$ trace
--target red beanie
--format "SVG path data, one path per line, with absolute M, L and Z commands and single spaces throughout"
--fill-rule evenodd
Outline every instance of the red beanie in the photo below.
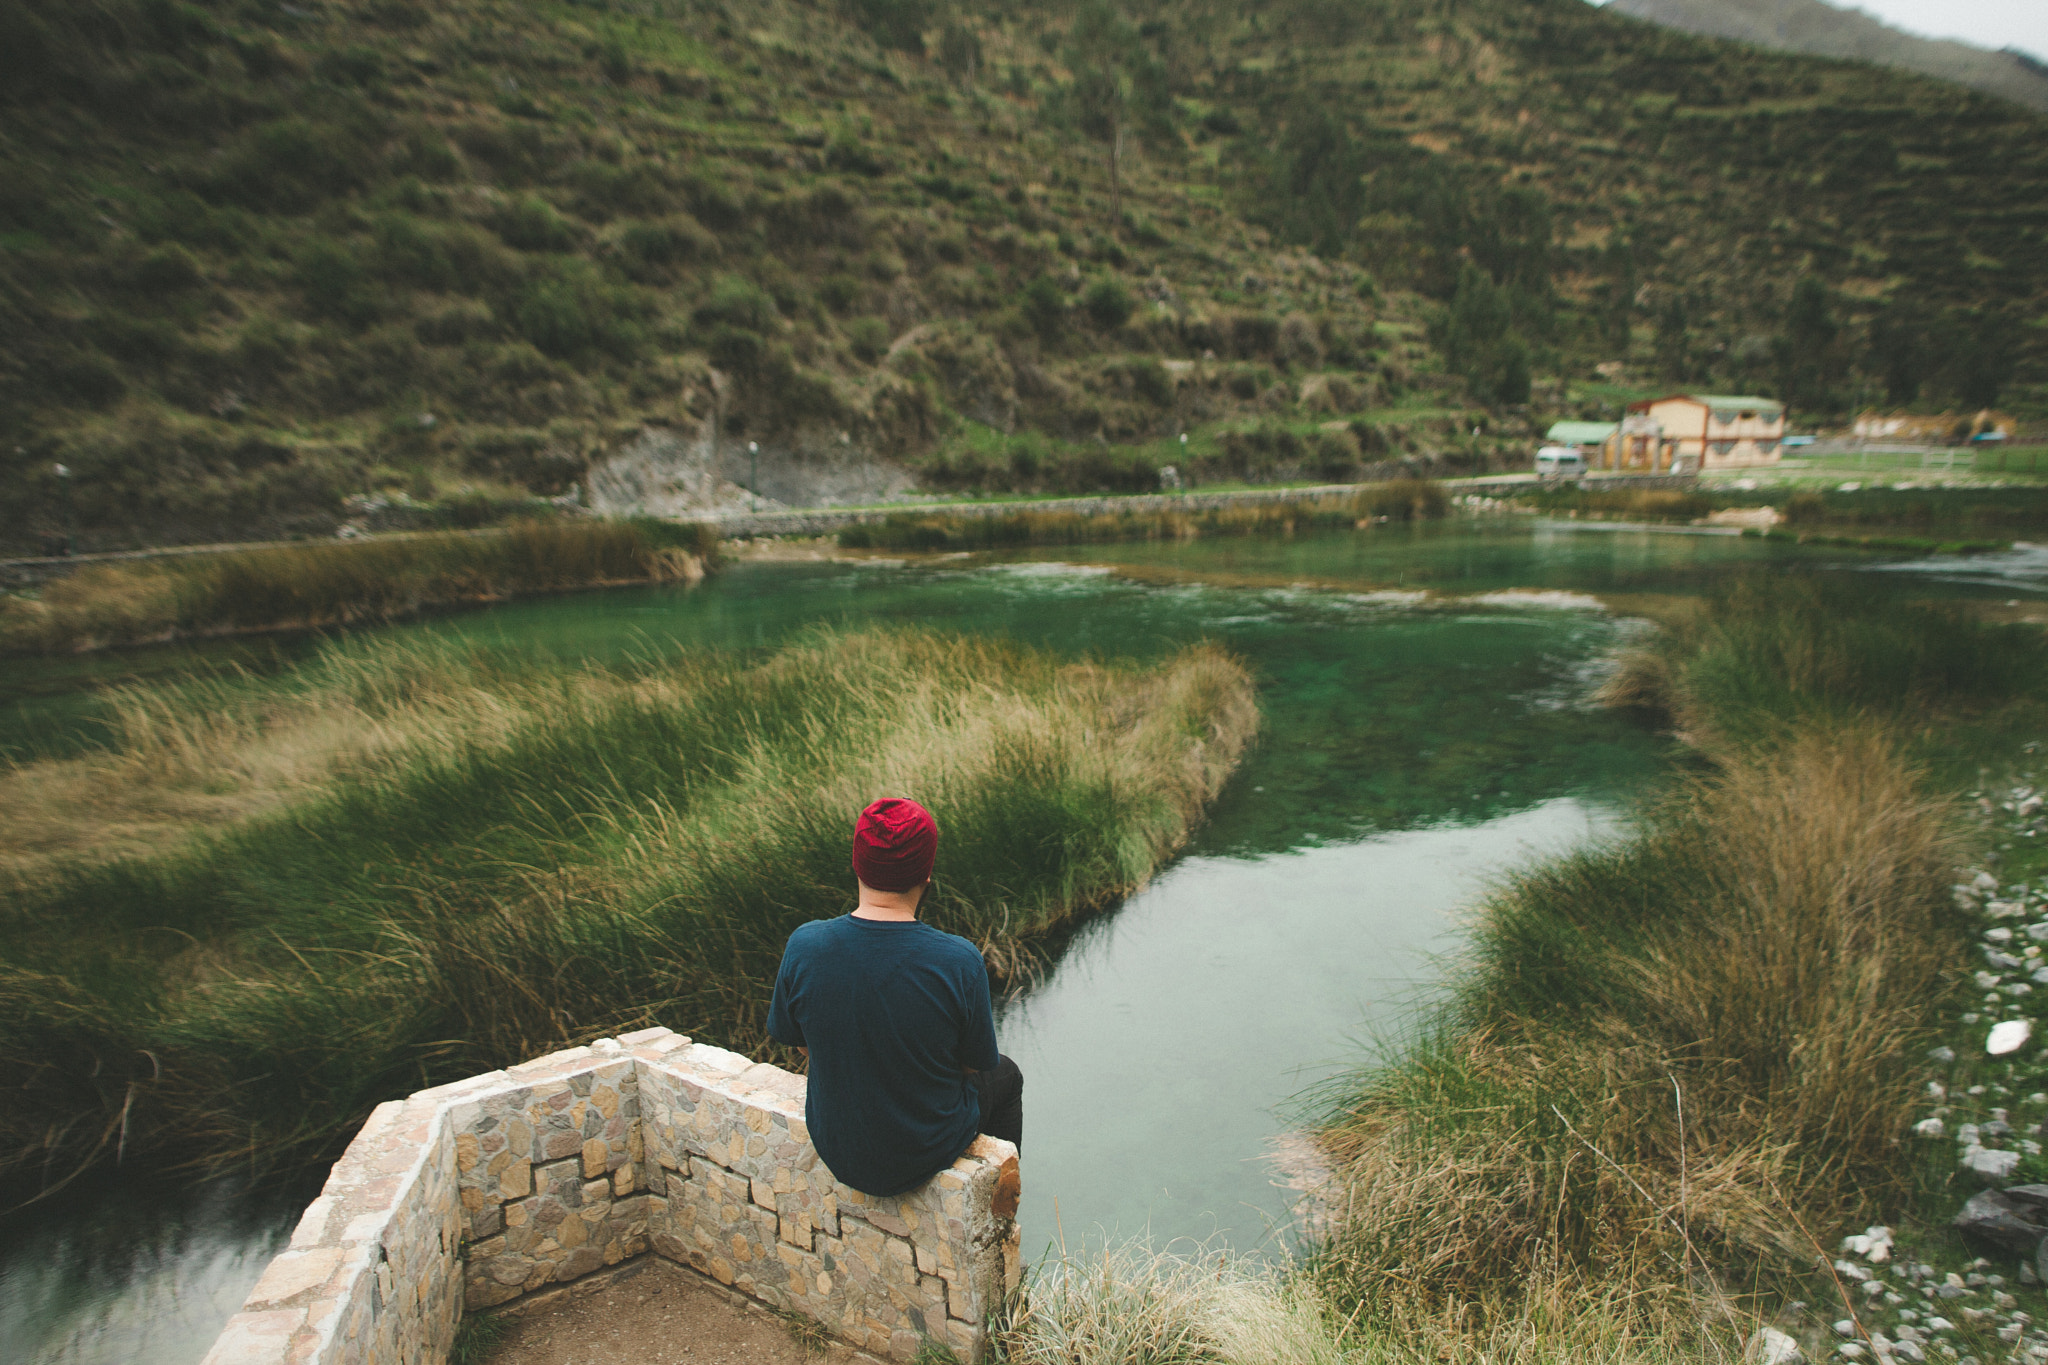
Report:
M 902 798 L 882 798 L 869 805 L 858 818 L 853 841 L 852 868 L 861 883 L 879 891 L 906 892 L 929 881 L 935 857 L 938 830 L 929 812 L 917 802 Z

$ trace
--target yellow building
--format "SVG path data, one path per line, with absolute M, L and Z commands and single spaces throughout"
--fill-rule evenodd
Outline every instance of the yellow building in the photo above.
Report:
M 1629 415 L 1654 422 L 1668 451 L 1664 456 L 1664 468 L 1690 471 L 1774 462 L 1780 458 L 1780 446 L 1785 434 L 1785 405 L 1762 397 L 1701 394 L 1675 394 L 1629 404 Z

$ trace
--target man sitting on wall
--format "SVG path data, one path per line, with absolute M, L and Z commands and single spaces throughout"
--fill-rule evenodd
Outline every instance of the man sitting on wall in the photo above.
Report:
M 971 942 L 917 921 L 917 906 L 930 884 L 938 834 L 931 814 L 915 801 L 884 797 L 860 813 L 853 840 L 852 868 L 859 885 L 858 907 L 846 916 L 803 924 L 790 937 L 778 972 L 767 1027 L 775 1040 L 804 1051 L 810 1060 L 806 1119 L 815 1147 L 837 1180 L 873 1196 L 897 1195 L 915 1188 L 957 1159 L 980 1133 L 1020 1143 L 1022 1073 L 997 1047 L 985 963 Z

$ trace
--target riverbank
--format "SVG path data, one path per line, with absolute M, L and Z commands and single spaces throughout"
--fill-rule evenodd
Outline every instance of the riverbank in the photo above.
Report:
M 1337 1314 L 1389 1331 L 1431 1333 L 1473 1350 L 1481 1333 L 1546 1303 L 1614 1308 L 1649 1350 L 1731 1356 L 1786 1298 L 1832 1297 L 1823 1283 L 1801 1290 L 1843 1230 L 1949 1210 L 1909 1135 L 1973 950 L 1973 929 L 1950 892 L 1956 869 L 1986 836 L 1961 818 L 1955 796 L 1996 752 L 2010 759 L 2048 720 L 2037 698 L 2048 652 L 2038 631 L 1984 624 L 1937 606 L 1870 605 L 1842 584 L 1762 577 L 1744 582 L 1630 660 L 1607 688 L 1608 700 L 1665 715 L 1712 761 L 1620 845 L 1590 849 L 1517 876 L 1479 912 L 1470 963 L 1452 998 L 1401 1051 L 1325 1091 L 1319 1137 L 1336 1170 L 1331 1230 L 1303 1268 Z
M 1041 939 L 1141 882 L 1181 843 L 1258 725 L 1249 675 L 1217 648 L 1194 646 L 1153 667 L 1068 664 L 1026 649 L 910 633 L 817 634 L 761 659 L 698 654 L 603 670 L 396 643 L 330 651 L 283 682 L 198 684 L 129 709 L 119 742 L 90 757 L 19 765 L 0 776 L 0 797 L 40 842 L 6 876 L 11 931 L 0 951 L 0 1026 L 13 1043 L 0 1071 L 18 1101 L 0 1121 L 15 1179 L 56 1181 L 109 1158 L 286 1164 L 315 1161 L 387 1095 L 658 1020 L 740 1050 L 775 1055 L 760 1027 L 772 973 L 789 930 L 846 898 L 845 819 L 874 793 L 913 785 L 943 815 L 945 851 L 925 919 L 977 941 L 999 973 L 1028 971 Z M 152 811 L 159 828 L 148 851 L 85 861 L 110 807 Z
M 76 652 L 178 639 L 388 621 L 439 608 L 501 601 L 514 596 L 636 583 L 697 581 L 716 564 L 720 537 L 708 526 L 642 520 L 615 522 L 550 519 L 486 531 L 404 534 L 352 540 L 108 557 L 0 598 L 0 654 Z
M 781 539 L 831 536 L 842 550 L 969 551 L 1348 530 L 1462 513 L 1539 512 L 1599 523 L 1692 527 L 1722 513 L 1763 512 L 1768 522 L 1704 528 L 1815 545 L 1921 554 L 1986 552 L 2006 547 L 2016 535 L 2048 535 L 2048 489 L 1707 489 L 1688 478 L 1602 475 L 1565 488 L 1520 475 L 1442 482 L 1408 479 L 1369 484 L 1044 500 L 996 500 L 896 507 L 745 514 L 703 524 L 559 519 L 490 531 L 391 535 L 346 542 L 198 548 L 64 560 L 11 562 L 24 586 L 0 598 L 0 653 L 69 652 L 173 639 L 374 622 L 536 593 L 694 579 L 717 565 L 726 545 L 771 546 Z
M 1519 506 L 1552 515 L 1693 523 L 1716 513 L 1772 512 L 1748 527 L 1750 533 L 1792 537 L 1810 543 L 1925 553 L 1977 552 L 2004 547 L 2017 538 L 2048 538 L 2048 486 L 1939 486 L 1917 483 L 1882 484 L 1850 481 L 1819 487 L 1748 480 L 1720 481 L 1678 489 L 1619 488 L 1595 484 L 1524 489 L 1514 497 Z
M 1826 1357 L 2033 1363 L 2048 1351 L 2030 1316 L 2048 1315 L 2030 1262 L 1972 1260 L 1990 1244 L 1960 1242 L 1945 1222 L 1994 1161 L 2008 1182 L 2039 1179 L 2040 1062 L 1983 1058 L 1985 1029 L 2032 1003 L 2014 919 L 2048 903 L 2026 885 L 2048 870 L 2034 785 L 1956 799 L 1989 762 L 2022 763 L 2048 725 L 2037 687 L 2048 652 L 2038 631 L 1986 625 L 1937 606 L 1870 605 L 1845 586 L 1762 577 L 1737 584 L 1635 655 L 1606 696 L 1683 729 L 1703 763 L 1624 840 L 1551 860 L 1514 877 L 1481 907 L 1463 974 L 1448 999 L 1361 1070 L 1316 1091 L 1317 1139 L 1330 1166 L 1305 1256 L 1279 1281 L 1142 1247 L 1046 1264 L 1008 1343 L 1014 1359 L 1120 1360 L 1108 1324 L 1141 1320 L 1165 1359 L 1282 1362 L 1724 1361 Z M 1245 1350 L 1228 1325 L 1245 1319 L 1247 1296 L 1263 1320 L 1289 1319 L 1294 1330 Z M 2001 874 L 1954 877 L 1977 856 L 1998 860 Z M 2005 954 L 1970 980 L 1979 952 Z

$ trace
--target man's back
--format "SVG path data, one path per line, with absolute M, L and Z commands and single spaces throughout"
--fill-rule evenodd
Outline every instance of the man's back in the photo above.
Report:
M 999 1063 L 985 965 L 972 943 L 914 920 L 880 920 L 849 915 L 803 925 L 792 934 L 777 978 L 767 1029 L 779 1042 L 810 1049 L 807 1122 L 814 1144 L 838 1180 L 873 1195 L 892 1195 L 914 1187 L 957 1157 L 974 1140 L 980 1117 L 976 1091 L 961 1069 L 990 1070 Z

